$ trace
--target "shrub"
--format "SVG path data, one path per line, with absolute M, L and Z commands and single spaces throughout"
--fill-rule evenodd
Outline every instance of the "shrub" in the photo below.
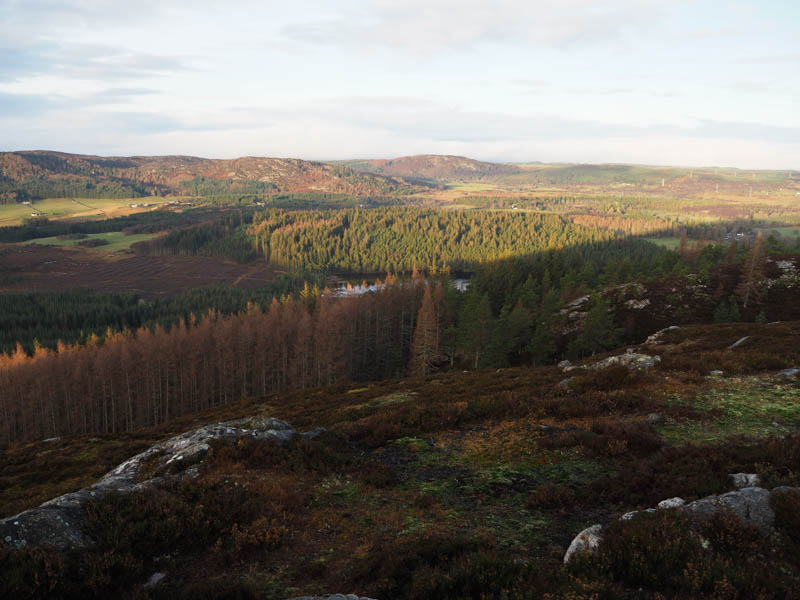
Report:
M 632 387 L 641 383 L 645 377 L 644 373 L 638 370 L 632 370 L 623 365 L 613 365 L 604 369 L 591 370 L 583 374 L 577 375 L 573 381 L 571 387 L 578 392 L 593 390 L 600 391 L 606 391 Z
M 288 532 L 286 527 L 273 518 L 262 516 L 249 525 L 242 529 L 238 524 L 234 524 L 231 530 L 234 547 L 238 553 L 246 550 L 274 548 L 280 546 L 284 537 Z
M 571 431 L 541 438 L 538 443 L 541 448 L 551 449 L 581 446 L 595 454 L 613 457 L 630 454 L 637 456 L 645 456 L 656 452 L 664 443 L 649 423 L 640 420 L 620 421 L 605 419 L 594 421 L 589 431 L 583 430 Z
M 575 491 L 565 485 L 553 482 L 546 482 L 538 487 L 530 493 L 527 499 L 527 507 L 534 509 L 551 509 L 560 508 L 565 509 L 571 506 L 575 500 L 576 496 Z
M 90 238 L 92 239 L 87 239 L 80 241 L 76 243 L 77 246 L 88 247 L 90 248 L 103 246 L 109 244 L 109 240 L 98 238 Z
M 669 597 L 695 597 L 699 595 L 722 598 L 784 597 L 792 588 L 792 578 L 778 573 L 780 569 L 776 563 L 767 571 L 762 566 L 770 553 L 769 544 L 752 526 L 742 523 L 733 513 L 719 513 L 703 526 L 699 527 L 680 511 L 659 511 L 652 514 L 642 514 L 629 521 L 617 521 L 606 527 L 598 556 L 577 559 L 572 571 L 598 578 L 608 578 L 622 584 L 624 588 L 645 588 Z
M 796 560 L 796 564 L 800 562 L 800 491 L 795 490 L 776 491 L 772 493 L 770 499 L 771 505 L 775 514 L 775 523 L 777 529 L 787 536 L 792 553 Z

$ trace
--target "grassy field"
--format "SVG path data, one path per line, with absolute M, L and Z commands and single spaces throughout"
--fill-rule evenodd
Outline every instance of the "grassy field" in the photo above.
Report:
M 55 220 L 70 218 L 81 218 L 86 219 L 115 217 L 145 211 L 154 206 L 164 204 L 166 200 L 160 197 L 149 197 L 147 198 L 121 199 L 87 199 L 55 198 L 35 201 L 31 204 L 25 204 L 19 203 L 0 205 L 0 226 L 11 226 L 21 224 L 25 219 L 35 215 L 43 216 Z M 131 208 L 129 204 L 149 204 L 148 208 Z
M 35 240 L 35 244 L 68 247 L 81 247 L 80 243 L 89 240 L 97 239 L 107 241 L 107 244 L 86 248 L 89 249 L 107 253 L 112 252 L 116 252 L 129 249 L 132 244 L 141 241 L 153 239 L 159 233 L 145 234 L 137 234 L 129 235 L 123 232 L 109 232 L 97 234 L 89 234 L 85 237 L 81 239 L 64 239 L 57 237 L 40 238 Z
M 776 435 L 785 435 L 800 429 L 800 389 L 795 385 L 782 380 L 759 377 L 733 377 L 721 381 L 718 387 L 696 397 L 676 401 L 675 406 L 687 406 L 698 410 L 700 415 L 705 414 L 707 418 L 700 420 L 671 420 L 662 427 L 660 433 L 668 441 L 678 444 L 707 444 L 722 443 L 732 436 L 743 435 L 760 438 Z
M 800 236 L 800 226 L 788 227 L 760 228 L 756 230 L 764 232 L 764 235 L 767 236 L 772 233 L 776 232 L 782 237 L 795 237 Z
M 674 249 L 678 247 L 680 243 L 680 238 L 676 237 L 646 237 L 648 238 L 643 238 L 644 240 L 664 247 L 670 249 Z
M 449 184 L 448 189 L 464 192 L 480 192 L 499 190 L 501 187 L 493 183 L 471 182 L 456 182 L 458 183 Z

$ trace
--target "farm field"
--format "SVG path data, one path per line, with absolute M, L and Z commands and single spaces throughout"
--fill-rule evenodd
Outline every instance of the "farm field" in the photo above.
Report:
M 26 219 L 35 215 L 54 220 L 73 218 L 79 219 L 108 218 L 146 211 L 166 203 L 166 199 L 159 197 L 146 197 L 148 198 L 110 199 L 88 199 L 54 198 L 34 201 L 30 204 L 17 203 L 0 205 L 0 227 L 18 225 Z M 151 206 L 144 208 L 131 208 L 129 204 L 147 204 Z

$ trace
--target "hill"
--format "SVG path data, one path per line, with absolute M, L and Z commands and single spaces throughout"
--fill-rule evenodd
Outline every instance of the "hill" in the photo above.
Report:
M 566 375 L 554 366 L 437 374 L 358 385 L 343 384 L 252 399 L 186 417 L 135 434 L 67 437 L 9 446 L 0 460 L 0 517 L 90 484 L 124 460 L 173 435 L 196 430 L 159 445 L 102 480 L 99 485 L 16 519 L 29 537 L 59 515 L 70 515 L 69 522 L 43 532 L 51 539 L 81 526 L 78 551 L 14 547 L 18 537 L 15 519 L 1 521 L 8 547 L 0 540 L 0 592 L 9 597 L 274 598 L 352 590 L 375 598 L 698 598 L 791 597 L 799 579 L 796 487 L 800 484 L 800 389 L 796 376 L 777 370 L 797 363 L 800 323 L 699 325 L 670 329 L 636 347 L 662 360 L 649 370 L 591 369 L 598 360 L 626 352 L 621 348 L 570 367 L 573 379 L 566 387 L 558 382 Z M 763 489 L 772 489 L 769 532 L 766 536 L 750 522 L 725 512 L 693 525 L 681 510 L 631 513 L 675 496 L 690 501 L 736 488 L 730 473 L 758 473 Z M 598 553 L 564 564 L 563 557 L 575 534 L 595 522 L 606 527 Z M 301 436 L 267 416 L 277 417 L 310 434 Z M 127 491 L 107 493 L 114 485 Z
M 306 192 L 340 193 L 360 196 L 383 195 L 408 191 L 413 188 L 399 177 L 360 173 L 347 168 L 296 159 L 246 157 L 228 160 L 207 159 L 185 156 L 156 156 L 106 157 L 70 154 L 48 151 L 0 152 L 0 196 L 7 201 L 53 197 L 134 197 L 148 195 L 208 195 L 229 193 Z
M 417 155 L 388 159 L 343 161 L 337 164 L 345 164 L 358 171 L 418 180 L 449 181 L 476 181 L 503 175 L 517 174 L 522 170 L 514 165 L 478 161 L 461 156 L 441 155 Z

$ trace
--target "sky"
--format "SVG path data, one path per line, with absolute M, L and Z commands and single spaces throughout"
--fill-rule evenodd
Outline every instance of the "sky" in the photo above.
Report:
M 498 162 L 586 162 L 800 169 L 800 3 L 795 0 L 403 0 L 231 0 L 224 2 L 201 0 L 0 0 L 0 151 L 38 149 L 105 155 L 185 154 L 204 157 L 271 156 L 310 159 L 388 158 L 414 154 L 454 154 Z

